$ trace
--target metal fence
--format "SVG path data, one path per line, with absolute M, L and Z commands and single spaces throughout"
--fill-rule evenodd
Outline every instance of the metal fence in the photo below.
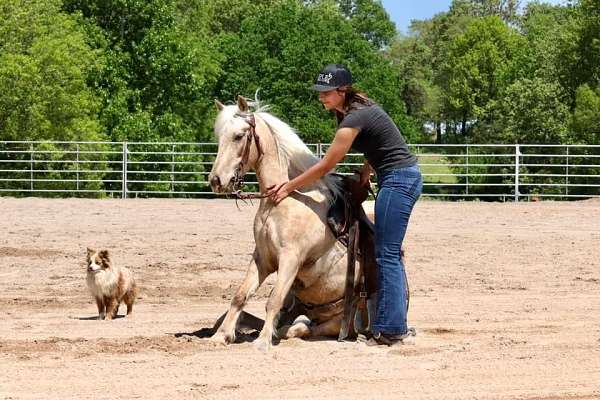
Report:
M 112 142 L 46 142 L 12 141 L 0 143 L 0 194 L 18 196 L 32 195 L 96 197 L 203 197 L 212 196 L 207 180 L 217 149 L 215 143 L 140 143 Z M 417 155 L 424 179 L 424 196 L 451 199 L 485 199 L 507 201 L 529 200 L 546 198 L 565 199 L 600 197 L 600 145 L 577 146 L 573 145 L 450 145 L 416 144 L 409 147 Z M 362 156 L 350 153 L 338 167 L 341 172 L 348 172 L 362 166 Z M 309 144 L 317 156 L 322 156 L 329 146 L 324 144 Z M 251 190 L 257 188 L 254 175 L 249 173 L 247 180 Z

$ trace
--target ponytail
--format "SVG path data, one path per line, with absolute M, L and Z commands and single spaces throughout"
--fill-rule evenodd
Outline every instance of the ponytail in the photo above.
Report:
M 375 103 L 364 93 L 359 91 L 351 86 L 348 86 L 345 91 L 344 109 L 344 113 L 335 110 L 336 117 L 338 124 L 342 121 L 344 117 L 347 112 L 353 109 L 358 109 L 371 106 Z

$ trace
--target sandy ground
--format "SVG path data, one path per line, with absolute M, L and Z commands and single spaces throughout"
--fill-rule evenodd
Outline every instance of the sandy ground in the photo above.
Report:
M 600 201 L 519 204 L 418 202 L 405 244 L 412 294 L 409 321 L 419 331 L 414 343 L 385 348 L 332 340 L 282 341 L 266 355 L 255 350 L 249 338 L 227 347 L 213 347 L 202 334 L 225 309 L 244 274 L 253 246 L 251 223 L 255 207 L 243 206 L 240 212 L 231 200 L 61 200 L 0 198 L 0 399 L 175 399 L 200 398 L 223 399 L 336 398 L 359 399 L 600 399 Z M 133 269 L 142 290 L 132 316 L 111 321 L 95 321 L 96 307 L 86 289 L 84 259 L 86 246 L 110 249 L 116 262 Z M 262 316 L 271 280 L 257 294 L 247 309 Z

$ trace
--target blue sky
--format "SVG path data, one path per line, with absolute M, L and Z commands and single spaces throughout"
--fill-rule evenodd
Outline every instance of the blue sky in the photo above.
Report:
M 411 19 L 427 19 L 440 12 L 448 10 L 452 0 L 381 0 L 384 7 L 396 25 L 397 29 L 403 33 L 407 33 L 408 27 Z M 544 0 L 540 2 L 555 4 L 563 4 L 564 0 Z M 525 5 L 530 0 L 522 0 L 520 4 Z

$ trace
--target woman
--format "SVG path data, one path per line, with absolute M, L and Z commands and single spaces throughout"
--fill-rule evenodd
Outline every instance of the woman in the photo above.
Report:
M 415 157 L 409 152 L 408 147 L 398 128 L 385 112 L 365 95 L 356 91 L 352 86 L 352 75 L 344 65 L 330 64 L 325 67 L 318 76 L 313 89 L 319 92 L 319 99 L 325 108 L 334 112 L 338 122 L 338 128 L 333 141 L 325 156 L 316 164 L 293 180 L 271 187 L 267 193 L 273 202 L 278 203 L 296 189 L 311 184 L 334 168 L 345 156 L 350 149 L 364 153 L 366 160 L 361 173 L 361 181 L 367 185 L 372 167 L 377 175 L 379 189 L 375 204 L 375 247 L 379 284 L 376 319 L 372 325 L 373 338 L 370 343 L 391 345 L 409 335 L 407 323 L 407 281 L 401 254 L 401 248 L 412 209 L 422 190 L 422 179 Z

